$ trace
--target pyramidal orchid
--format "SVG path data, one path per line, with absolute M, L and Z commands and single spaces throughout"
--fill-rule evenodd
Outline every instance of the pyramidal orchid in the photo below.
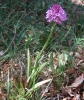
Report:
M 47 22 L 56 22 L 58 24 L 62 24 L 62 22 L 67 20 L 67 15 L 63 8 L 59 5 L 57 4 L 55 4 L 51 7 L 50 8 L 46 13 L 46 16 Z
M 55 4 L 51 7 L 50 8 L 46 13 L 46 16 L 47 22 L 55 22 L 51 29 L 51 30 L 47 39 L 42 49 L 38 55 L 37 54 L 36 60 L 34 66 L 34 70 L 38 68 L 37 67 L 39 60 L 40 59 L 43 52 L 47 46 L 52 35 L 55 27 L 57 25 L 55 24 L 60 24 L 61 25 L 63 21 L 66 21 L 67 19 L 67 14 L 66 13 L 60 5 L 56 4 Z M 34 71 L 33 70 L 33 72 L 34 72 Z M 32 74 L 33 76 L 33 73 Z

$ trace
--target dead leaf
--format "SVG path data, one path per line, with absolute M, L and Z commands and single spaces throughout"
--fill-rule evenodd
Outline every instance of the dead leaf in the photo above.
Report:
M 53 79 L 48 79 L 43 81 L 36 83 L 38 84 L 35 84 L 34 88 L 37 88 L 51 81 Z
M 73 91 L 72 92 L 71 88 L 67 87 L 65 89 L 66 93 L 68 93 L 72 98 L 74 96 Z
M 77 70 L 75 68 L 71 68 L 66 71 L 68 74 L 72 74 Z
M 67 97 L 62 100 L 71 100 L 71 98 L 69 97 Z
M 84 53 L 84 49 L 82 47 L 78 47 L 78 51 L 81 55 L 82 54 Z
M 84 90 L 83 93 L 83 97 L 82 95 L 83 99 L 84 100 Z
M 22 77 L 22 81 L 23 87 L 27 87 L 27 82 L 25 77 Z
M 71 99 L 74 100 L 81 100 L 80 97 L 80 96 L 81 95 L 77 94 Z
M 77 64 L 78 67 L 83 61 L 84 63 L 84 60 L 80 60 Z
M 83 0 L 72 0 L 73 3 L 77 5 L 81 5 L 84 6 Z
M 49 82 L 53 80 L 52 79 L 49 79 L 42 81 L 35 84 L 34 87 L 29 90 L 26 88 L 28 91 L 32 91 L 36 89 Z
M 1 88 L 0 89 L 0 100 L 6 100 L 6 95 L 2 93 Z
M 8 73 L 8 64 L 4 64 L 3 67 L 6 74 Z
M 82 59 L 82 56 L 79 54 L 81 53 L 75 52 L 75 57 L 79 59 Z
M 72 83 L 70 87 L 78 87 L 84 80 L 84 74 L 81 75 L 77 78 L 75 79 L 74 83 Z

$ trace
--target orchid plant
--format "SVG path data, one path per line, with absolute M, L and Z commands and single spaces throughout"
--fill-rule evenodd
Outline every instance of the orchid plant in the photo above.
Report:
M 42 54 L 42 53 L 47 46 L 50 39 L 53 33 L 54 29 L 56 25 L 56 23 L 61 25 L 63 21 L 66 21 L 67 19 L 67 15 L 63 8 L 59 5 L 57 4 L 55 4 L 51 7 L 50 8 L 46 13 L 46 16 L 47 22 L 54 22 L 54 24 L 51 29 L 50 33 L 46 41 L 46 42 L 41 51 L 37 56 L 36 62 L 34 66 L 36 68 L 37 63 L 40 58 Z
M 67 20 L 67 15 L 63 8 L 59 5 L 57 4 L 55 4 L 51 7 L 50 8 L 46 13 L 46 18 L 47 22 L 54 22 L 54 24 L 51 29 L 50 33 L 42 49 L 38 55 L 37 56 L 33 67 L 33 71 L 31 68 L 30 61 L 31 63 L 30 58 L 30 53 L 28 48 L 27 56 L 28 60 L 27 75 L 27 82 L 31 83 L 31 85 L 32 83 L 35 88 L 36 84 L 36 82 L 35 84 L 37 74 L 43 69 L 43 67 L 47 65 L 48 63 L 47 62 L 42 64 L 42 65 L 39 66 L 39 61 L 41 57 L 43 52 L 47 46 L 50 39 L 53 33 L 54 29 L 56 25 L 57 24 L 61 25 L 63 22 Z M 31 38 L 30 36 L 29 40 L 28 45 L 29 43 Z M 30 86 L 30 90 L 33 90 L 31 88 Z M 40 85 L 42 85 L 41 83 Z

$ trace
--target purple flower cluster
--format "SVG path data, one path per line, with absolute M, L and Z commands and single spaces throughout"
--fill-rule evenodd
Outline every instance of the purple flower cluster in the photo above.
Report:
M 56 4 L 55 4 L 51 7 L 50 8 L 46 13 L 46 18 L 48 22 L 55 22 L 59 24 L 62 24 L 62 22 L 67 20 L 67 16 L 66 13 L 60 5 Z

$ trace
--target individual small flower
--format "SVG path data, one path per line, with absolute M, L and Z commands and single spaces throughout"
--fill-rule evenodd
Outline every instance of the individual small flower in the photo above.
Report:
M 67 15 L 63 8 L 59 5 L 57 4 L 55 4 L 51 7 L 50 8 L 46 13 L 46 18 L 48 22 L 55 22 L 59 24 L 62 24 L 62 22 L 67 20 Z

